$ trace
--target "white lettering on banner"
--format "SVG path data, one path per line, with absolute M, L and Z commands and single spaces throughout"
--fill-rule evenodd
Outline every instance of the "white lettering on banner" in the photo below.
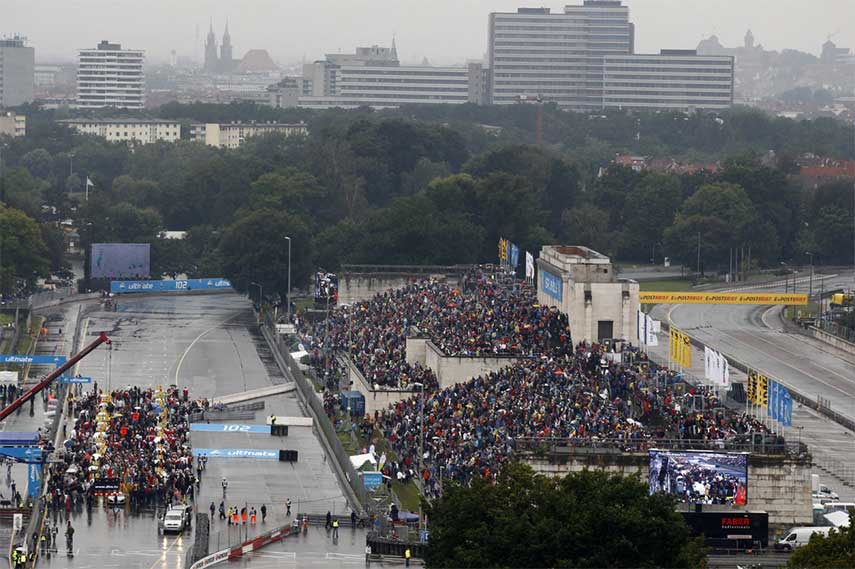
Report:
M 222 425 L 223 429 L 221 430 L 228 432 L 250 432 L 250 425 Z
M 201 559 L 192 565 L 189 569 L 203 569 L 220 562 L 227 560 L 230 550 L 227 549 L 219 551 Z
M 187 289 L 188 287 L 188 282 L 179 280 L 180 281 L 175 281 L 175 288 L 178 289 Z

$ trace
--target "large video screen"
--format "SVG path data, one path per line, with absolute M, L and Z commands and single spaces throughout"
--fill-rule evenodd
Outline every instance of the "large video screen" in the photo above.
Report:
M 676 495 L 680 502 L 707 504 L 718 504 L 744 506 L 747 500 L 748 478 L 748 453 L 734 453 L 693 451 L 649 450 L 649 488 L 651 494 L 659 492 Z
M 91 266 L 90 277 L 95 278 L 148 278 L 150 271 L 150 245 L 141 243 L 96 243 L 91 245 Z

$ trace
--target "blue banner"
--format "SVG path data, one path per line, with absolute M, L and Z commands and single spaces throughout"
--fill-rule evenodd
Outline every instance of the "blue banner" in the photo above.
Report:
M 781 398 L 782 402 L 781 411 L 781 416 L 780 420 L 783 426 L 788 427 L 792 427 L 792 398 L 788 389 L 782 387 L 783 394 Z
M 239 433 L 268 434 L 272 431 L 270 425 L 215 424 L 201 423 L 190 423 L 190 431 L 201 432 Z
M 382 472 L 362 472 L 363 483 L 366 489 L 371 490 L 376 490 L 382 484 L 383 480 L 383 476 Z
M 111 281 L 111 293 L 131 293 L 154 292 L 177 292 L 197 290 L 223 290 L 231 288 L 230 280 L 218 277 L 216 278 L 175 280 L 127 281 Z
M 42 355 L 30 355 L 8 354 L 0 354 L 0 363 L 16 364 L 51 365 L 58 367 L 66 362 L 66 357 L 59 355 L 54 356 Z
M 278 459 L 279 455 L 279 450 L 255 449 L 215 449 L 197 448 L 193 450 L 194 456 L 206 455 L 209 458 L 232 458 L 265 459 Z
M 562 301 L 563 297 L 562 283 L 561 278 L 542 269 L 540 272 L 541 276 L 541 290 L 547 294 L 560 302 Z
M 773 380 L 768 380 L 768 387 L 767 410 L 767 416 L 770 416 L 772 419 L 777 420 L 778 406 L 777 397 L 778 393 L 777 386 L 778 386 L 777 382 Z
M 516 268 L 518 267 L 519 259 L 519 251 L 520 253 L 519 247 L 512 243 L 511 242 L 510 251 L 510 263 L 511 267 Z

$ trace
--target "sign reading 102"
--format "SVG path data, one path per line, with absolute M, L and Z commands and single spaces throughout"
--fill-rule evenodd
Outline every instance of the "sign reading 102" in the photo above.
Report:
M 222 425 L 222 432 L 250 432 L 252 426 L 248 425 Z

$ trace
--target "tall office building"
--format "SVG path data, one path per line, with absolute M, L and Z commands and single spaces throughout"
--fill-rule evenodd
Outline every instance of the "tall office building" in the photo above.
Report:
M 140 50 L 123 50 L 120 44 L 101 41 L 95 49 L 84 49 L 79 51 L 78 78 L 77 76 L 78 91 L 77 104 L 79 108 L 96 108 L 111 107 L 133 109 L 143 109 L 145 100 L 143 63 L 144 59 L 144 52 Z
M 32 102 L 34 97 L 34 48 L 26 46 L 24 38 L 16 36 L 8 39 L 0 39 L 0 108 L 20 105 L 26 103 Z
M 563 13 L 552 13 L 549 8 L 519 8 L 516 13 L 490 13 L 488 55 L 491 72 L 490 91 L 491 101 L 495 104 L 515 103 L 520 95 L 542 95 L 544 99 L 572 109 L 587 110 L 602 108 L 603 57 L 610 55 L 633 53 L 634 31 L 629 21 L 629 9 L 618 0 L 584 0 L 583 5 L 566 6 Z

